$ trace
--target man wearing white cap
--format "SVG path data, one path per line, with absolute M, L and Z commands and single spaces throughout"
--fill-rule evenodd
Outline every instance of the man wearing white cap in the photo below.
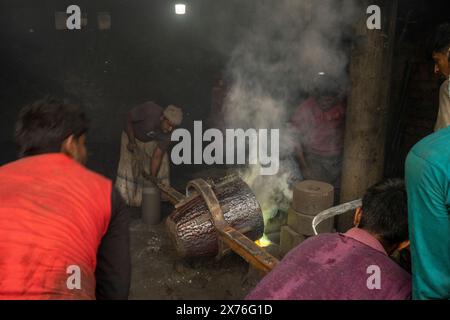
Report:
M 171 141 L 170 134 L 175 127 L 180 125 L 182 121 L 183 115 L 181 108 L 171 105 L 164 110 L 160 106 L 153 102 L 146 102 L 132 109 L 126 116 L 125 126 L 121 142 L 121 152 L 116 183 L 117 188 L 129 206 L 140 206 L 142 201 L 142 192 L 143 178 L 146 176 L 151 176 L 158 179 L 169 186 L 170 183 L 170 172 L 169 157 L 167 152 Z

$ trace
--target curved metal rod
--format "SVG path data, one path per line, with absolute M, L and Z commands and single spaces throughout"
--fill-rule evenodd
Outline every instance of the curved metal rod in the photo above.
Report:
M 341 205 L 330 208 L 322 212 L 315 216 L 312 222 L 312 227 L 315 235 L 318 235 L 316 228 L 321 222 L 332 217 L 343 214 L 344 213 L 362 206 L 362 199 L 358 199 Z
M 196 179 L 188 182 L 186 189 L 188 191 L 192 188 L 202 197 L 206 204 L 211 214 L 213 223 L 217 229 L 222 230 L 229 225 L 225 220 L 220 204 L 210 184 L 208 184 L 205 180 L 201 179 Z

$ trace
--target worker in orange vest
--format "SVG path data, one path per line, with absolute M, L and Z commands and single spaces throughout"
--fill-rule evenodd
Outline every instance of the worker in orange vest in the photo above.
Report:
M 45 98 L 26 107 L 21 111 L 15 133 L 20 152 L 20 159 L 0 167 L 0 299 L 127 299 L 130 285 L 129 218 L 124 202 L 108 179 L 85 168 L 86 154 L 85 140 L 88 127 L 85 115 L 76 107 L 66 102 L 53 98 Z

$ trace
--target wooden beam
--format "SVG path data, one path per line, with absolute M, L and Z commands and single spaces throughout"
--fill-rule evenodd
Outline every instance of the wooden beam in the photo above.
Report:
M 350 67 L 350 85 L 349 100 L 347 110 L 345 142 L 341 190 L 341 202 L 345 203 L 362 197 L 367 188 L 381 180 L 383 176 L 390 97 L 391 74 L 398 4 L 398 0 L 364 0 L 364 9 L 371 5 L 378 5 L 381 9 L 382 30 L 369 30 L 366 23 L 368 15 L 362 14 L 355 31 L 355 35 Z M 338 231 L 343 232 L 352 226 L 352 215 L 341 215 L 338 220 Z

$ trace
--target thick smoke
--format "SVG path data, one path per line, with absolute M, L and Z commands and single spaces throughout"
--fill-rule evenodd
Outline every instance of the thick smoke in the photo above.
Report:
M 227 70 L 230 86 L 225 104 L 226 128 L 280 129 L 280 172 L 275 176 L 260 176 L 259 166 L 251 166 L 243 172 L 243 177 L 253 190 L 260 202 L 267 219 L 277 212 L 275 208 L 286 210 L 292 199 L 292 182 L 302 178 L 294 157 L 296 137 L 288 125 L 293 110 L 301 101 L 299 97 L 310 92 L 313 86 L 312 80 L 321 72 L 326 72 L 326 77 L 331 74 L 330 86 L 340 85 L 344 88 L 347 81 L 348 51 L 344 44 L 351 34 L 351 30 L 358 8 L 354 0 L 261 0 L 255 2 L 255 10 L 251 25 L 233 51 Z

